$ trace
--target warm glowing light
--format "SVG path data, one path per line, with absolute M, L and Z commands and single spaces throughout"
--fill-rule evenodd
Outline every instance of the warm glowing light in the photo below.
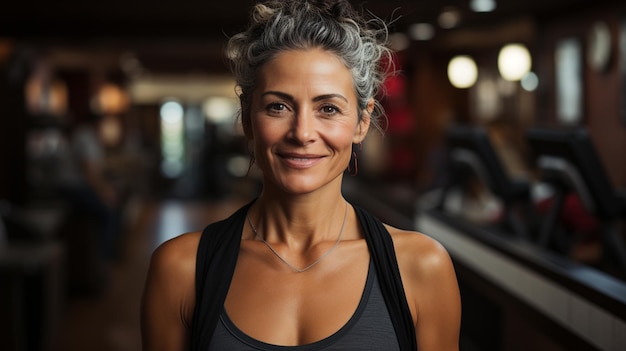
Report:
M 450 29 L 456 27 L 460 23 L 461 19 L 461 12 L 457 8 L 453 6 L 448 7 L 444 8 L 438 17 L 438 22 L 441 27 L 445 29 Z
M 505 80 L 512 81 L 520 81 L 524 76 L 530 72 L 532 61 L 529 51 L 523 44 L 507 44 L 500 50 L 498 58 L 498 66 L 500 74 Z
M 115 84 L 111 83 L 105 83 L 100 88 L 95 98 L 95 108 L 97 113 L 106 114 L 119 114 L 126 110 L 129 104 L 129 99 L 127 93 L 122 88 Z
M 32 114 L 49 114 L 57 116 L 62 116 L 67 113 L 68 103 L 68 89 L 65 82 L 51 77 L 52 73 L 49 67 L 42 64 L 36 68 L 29 78 L 28 78 L 24 87 L 25 100 L 28 111 Z
M 112 146 L 119 145 L 122 139 L 123 135 L 123 129 L 120 120 L 114 116 L 108 115 L 103 118 L 100 123 L 99 130 L 99 134 L 104 144 L 108 146 Z
M 204 102 L 202 107 L 205 117 L 210 121 L 214 123 L 219 123 L 231 120 L 235 117 L 237 110 L 237 101 L 231 98 L 223 97 L 219 97 L 215 96 L 209 98 Z
M 469 88 L 475 84 L 478 76 L 478 69 L 476 63 L 470 56 L 464 55 L 460 55 L 455 57 L 449 62 L 447 71 L 448 73 L 448 77 L 452 85 L 458 88 Z

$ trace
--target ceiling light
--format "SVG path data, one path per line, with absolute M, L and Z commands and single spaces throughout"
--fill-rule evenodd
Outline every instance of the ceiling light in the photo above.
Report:
M 203 111 L 206 118 L 210 121 L 214 123 L 219 123 L 232 120 L 235 116 L 237 111 L 237 105 L 236 100 L 231 98 L 214 96 L 207 99 L 203 104 Z
M 459 55 L 450 60 L 447 71 L 449 80 L 454 87 L 459 88 L 468 88 L 472 86 L 476 83 L 478 72 L 477 65 L 472 57 L 465 55 Z
M 459 24 L 461 19 L 461 14 L 457 7 L 452 6 L 448 6 L 443 9 L 438 18 L 438 22 L 441 27 L 445 29 L 450 29 L 455 27 Z
M 538 88 L 539 82 L 538 76 L 533 72 L 530 72 L 524 76 L 520 82 L 523 89 L 527 91 L 532 92 L 536 90 Z
M 496 1 L 494 0 L 470 0 L 469 5 L 470 9 L 475 12 L 491 12 L 495 10 L 497 6 Z
M 161 119 L 163 123 L 172 124 L 178 124 L 182 123 L 184 112 L 182 105 L 176 101 L 168 101 L 161 105 L 160 112 Z
M 523 78 L 526 74 L 530 72 L 532 62 L 530 54 L 526 46 L 519 44 L 506 44 L 500 51 L 498 57 L 498 68 L 501 75 L 505 80 L 514 81 L 518 81 Z
M 408 32 L 411 39 L 419 41 L 423 41 L 432 39 L 435 35 L 435 31 L 434 26 L 428 23 L 415 23 L 417 24 L 412 24 L 409 28 Z

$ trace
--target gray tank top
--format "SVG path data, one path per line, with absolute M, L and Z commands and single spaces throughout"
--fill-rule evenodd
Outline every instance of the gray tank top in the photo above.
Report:
M 381 292 L 373 264 L 370 262 L 368 274 L 362 296 L 356 311 L 347 323 L 335 333 L 328 337 L 314 343 L 297 346 L 283 346 L 268 344 L 255 339 L 242 332 L 230 319 L 224 309 L 220 316 L 220 320 L 217 324 L 209 349 L 210 350 L 247 351 L 253 350 L 270 351 L 296 351 L 351 350 L 355 351 L 372 350 L 380 351 L 385 350 L 393 351 L 400 350 L 393 326 Z

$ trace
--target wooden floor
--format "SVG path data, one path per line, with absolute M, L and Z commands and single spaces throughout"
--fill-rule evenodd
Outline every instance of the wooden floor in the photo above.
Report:
M 209 202 L 167 200 L 162 202 L 136 200 L 129 206 L 127 233 L 120 259 L 107 268 L 108 282 L 105 289 L 96 296 L 82 296 L 69 299 L 63 314 L 57 350 L 62 351 L 120 351 L 141 350 L 139 310 L 140 300 L 151 253 L 161 243 L 168 239 L 185 232 L 202 229 L 206 224 L 225 217 L 249 200 L 242 197 Z

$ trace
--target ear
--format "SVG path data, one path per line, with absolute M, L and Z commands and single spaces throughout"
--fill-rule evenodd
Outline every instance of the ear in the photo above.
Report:
M 374 108 L 374 100 L 370 99 L 368 103 L 366 108 L 362 112 L 362 116 L 357 126 L 353 139 L 353 144 L 358 144 L 362 142 L 365 138 L 368 132 L 371 120 L 371 114 Z

